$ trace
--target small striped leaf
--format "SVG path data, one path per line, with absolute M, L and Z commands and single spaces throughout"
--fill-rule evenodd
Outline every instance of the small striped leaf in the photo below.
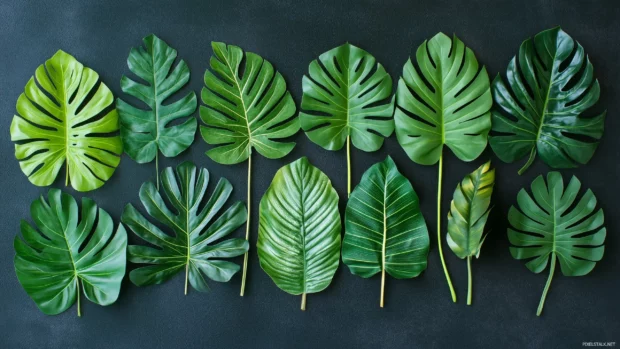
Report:
M 343 241 L 342 258 L 353 274 L 366 278 L 382 272 L 382 286 L 381 305 L 383 302 L 383 287 L 386 273 L 398 279 L 412 278 L 417 276 L 426 269 L 429 250 L 429 237 L 425 221 L 420 210 L 418 197 L 408 179 L 401 174 L 391 158 L 387 157 L 384 161 L 374 165 L 364 173 L 360 183 L 351 194 L 346 210 L 345 221 L 345 236 Z
M 267 273 L 280 289 L 294 295 L 302 294 L 302 311 L 305 307 L 305 295 L 322 291 L 329 285 L 339 265 L 341 221 L 338 209 L 338 196 L 328 177 L 317 168 L 310 164 L 307 158 L 303 157 L 298 160 L 282 168 L 278 171 L 260 203 L 259 233 L 257 247 L 261 267 Z

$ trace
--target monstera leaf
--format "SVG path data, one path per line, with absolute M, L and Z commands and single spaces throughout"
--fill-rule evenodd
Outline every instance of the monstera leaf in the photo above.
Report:
M 440 257 L 453 300 L 456 303 L 456 297 L 444 259 L 441 238 L 441 189 L 444 145 L 451 149 L 458 158 L 464 161 L 472 161 L 480 155 L 487 145 L 487 136 L 491 126 L 490 111 L 492 100 L 488 76 L 485 68 L 479 66 L 473 51 L 465 46 L 455 35 L 452 39 L 440 32 L 418 47 L 416 54 L 417 69 L 410 59 L 403 68 L 403 75 L 399 81 L 396 94 L 397 107 L 395 113 L 396 134 L 399 142 L 407 154 L 414 162 L 425 165 L 432 165 L 439 162 L 438 177 L 437 214 L 437 232 Z
M 478 259 L 485 237 L 483 231 L 491 209 L 490 204 L 495 178 L 495 170 L 491 169 L 491 165 L 489 161 L 463 179 L 454 192 L 450 211 L 448 215 L 448 232 L 446 236 L 447 242 L 452 251 L 461 259 L 467 259 L 468 275 L 468 289 L 467 304 L 471 306 L 472 298 L 472 285 L 471 260 L 474 255 Z
M 89 191 L 99 188 L 111 177 L 119 163 L 122 150 L 122 143 L 118 134 L 118 116 L 113 104 L 113 95 L 106 85 L 101 82 L 98 74 L 89 68 L 85 67 L 72 56 L 59 50 L 53 57 L 37 68 L 35 76 L 30 78 L 17 103 L 17 112 L 10 126 L 11 140 L 15 142 L 15 156 L 19 160 L 22 171 L 27 175 L 30 182 L 38 186 L 48 186 L 55 180 L 62 166 L 66 161 L 66 170 L 65 185 L 71 184 L 73 188 L 79 191 Z
M 283 142 L 283 138 L 292 136 L 299 131 L 299 121 L 295 114 L 296 109 L 294 101 L 286 88 L 286 83 L 281 74 L 275 71 L 271 63 L 253 53 L 244 53 L 240 47 L 214 42 L 212 46 L 215 55 L 211 57 L 210 64 L 212 71 L 205 71 L 205 86 L 202 91 L 202 99 L 205 106 L 200 107 L 200 117 L 207 126 L 201 126 L 201 134 L 206 142 L 215 146 L 206 153 L 213 160 L 222 164 L 234 164 L 248 160 L 247 203 L 250 213 L 251 201 L 251 157 L 252 149 L 256 149 L 260 154 L 270 159 L 280 158 L 288 154 L 295 146 L 295 142 Z M 240 296 L 244 295 L 248 258 L 247 252 L 244 258 L 242 282 Z M 246 228 L 246 240 L 249 240 L 250 221 L 248 217 Z
M 522 188 L 517 197 L 518 208 L 510 207 L 508 218 L 512 229 L 508 228 L 508 237 L 511 244 L 510 251 L 515 259 L 529 259 L 525 266 L 534 273 L 540 273 L 550 264 L 550 273 L 541 298 L 537 312 L 538 317 L 542 313 L 544 302 L 554 274 L 557 259 L 560 265 L 562 273 L 567 276 L 580 276 L 588 274 L 603 257 L 606 232 L 604 225 L 604 215 L 602 209 L 596 210 L 597 200 L 590 189 L 577 201 L 581 184 L 577 177 L 572 177 L 566 189 L 560 172 L 549 172 L 546 185 L 542 176 L 536 177 L 531 186 L 533 198 Z
M 367 52 L 353 45 L 347 43 L 322 54 L 309 65 L 309 75 L 302 78 L 303 93 L 300 117 L 301 126 L 313 142 L 328 150 L 340 150 L 346 142 L 347 148 L 347 193 L 351 193 L 350 166 L 350 140 L 356 148 L 368 152 L 377 151 L 382 145 L 385 137 L 389 137 L 395 129 L 392 117 L 394 108 L 393 99 L 387 100 L 392 94 L 392 80 L 381 64 L 376 63 L 375 58 Z
M 584 52 L 583 47 L 558 27 L 541 32 L 534 37 L 523 42 L 520 48 L 518 58 L 514 57 L 509 64 L 507 71 L 507 85 L 499 74 L 493 82 L 493 94 L 495 105 L 492 114 L 494 135 L 490 137 L 491 147 L 499 158 L 506 162 L 514 162 L 529 155 L 529 159 L 519 171 L 519 175 L 529 167 L 538 153 L 544 162 L 554 168 L 571 168 L 588 162 L 593 155 L 603 132 L 605 112 L 595 117 L 584 117 L 583 114 L 598 101 L 600 90 L 599 83 L 593 76 L 593 67 Z
M 306 294 L 320 292 L 329 285 L 339 265 L 341 220 L 338 208 L 338 196 L 327 176 L 318 169 L 310 164 L 306 157 L 302 158 L 280 169 L 276 174 L 270 186 L 261 200 L 260 205 L 259 233 L 257 247 L 261 267 L 282 290 L 293 295 L 302 295 L 301 309 L 305 311 L 306 301 Z
M 345 219 L 345 232 L 342 251 L 342 259 L 353 274 L 366 278 L 381 272 L 380 308 L 384 305 L 385 272 L 394 277 L 400 279 L 417 277 L 426 268 L 429 249 L 429 237 L 426 225 L 419 207 L 419 200 L 409 180 L 400 173 L 392 159 L 388 156 L 383 162 L 375 164 L 365 172 L 360 183 L 351 194 L 347 205 Z
M 203 292 L 209 291 L 205 276 L 214 281 L 227 283 L 240 268 L 237 264 L 222 260 L 244 254 L 249 249 L 249 244 L 246 240 L 235 238 L 212 244 L 217 240 L 231 233 L 246 221 L 247 213 L 242 202 L 236 202 L 215 219 L 216 215 L 222 210 L 232 191 L 232 185 L 224 178 L 220 179 L 208 200 L 204 200 L 209 180 L 209 172 L 205 169 L 197 170 L 194 164 L 185 161 L 174 170 L 170 166 L 162 172 L 162 182 L 163 190 L 172 208 L 169 207 L 151 182 L 144 183 L 140 190 L 140 198 L 148 214 L 164 226 L 172 230 L 174 235 L 165 232 L 145 218 L 139 211 L 130 204 L 126 206 L 121 219 L 135 234 L 155 247 L 132 245 L 128 247 L 129 260 L 134 263 L 142 263 L 150 265 L 133 270 L 130 274 L 131 281 L 138 286 L 143 286 L 163 283 L 185 268 L 185 294 L 187 294 L 188 282 L 197 290 Z
M 48 193 L 48 202 L 42 197 L 32 203 L 31 212 L 36 228 L 24 221 L 20 222 L 23 240 L 16 236 L 14 243 L 16 254 L 14 260 L 15 270 L 20 283 L 42 312 L 48 315 L 55 315 L 65 311 L 77 301 L 77 314 L 81 317 L 80 296 L 80 286 L 88 300 L 100 305 L 108 305 L 114 303 L 118 297 L 126 266 L 127 235 L 121 224 L 113 235 L 113 222 L 109 214 L 98 207 L 91 199 L 83 198 L 80 213 L 76 200 L 68 194 L 64 193 L 57 189 L 51 189 Z
M 155 35 L 150 35 L 143 39 L 144 47 L 137 47 L 131 49 L 127 62 L 129 69 L 147 84 L 134 81 L 124 75 L 121 80 L 121 87 L 124 92 L 145 103 L 148 109 L 138 108 L 118 98 L 117 107 L 119 112 L 121 124 L 121 135 L 126 153 L 138 163 L 147 163 L 156 160 L 156 175 L 159 175 L 158 164 L 158 154 L 160 150 L 165 157 L 174 157 L 189 147 L 193 142 L 197 126 L 196 118 L 191 117 L 197 106 L 196 96 L 194 92 L 190 92 L 182 98 L 173 102 L 166 101 L 186 85 L 190 77 L 190 72 L 186 63 L 182 59 L 173 69 L 173 64 L 177 55 L 177 51 L 169 46 Z M 183 123 L 171 125 L 172 121 L 185 117 Z M 156 184 L 160 183 L 157 177 Z

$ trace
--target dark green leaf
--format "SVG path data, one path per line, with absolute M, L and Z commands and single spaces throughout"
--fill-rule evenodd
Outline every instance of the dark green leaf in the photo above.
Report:
M 343 242 L 342 255 L 343 261 L 353 274 L 366 278 L 382 271 L 382 280 L 380 304 L 383 308 L 383 295 L 386 272 L 393 277 L 400 279 L 416 277 L 426 269 L 429 250 L 429 237 L 425 221 L 420 210 L 418 198 L 409 180 L 400 173 L 392 159 L 388 157 L 385 161 L 375 164 L 365 172 L 360 183 L 351 194 L 346 210 L 345 223 L 346 232 Z
M 399 142 L 407 154 L 414 162 L 425 165 L 431 165 L 438 162 L 445 143 L 462 161 L 472 161 L 480 155 L 487 145 L 487 136 L 491 127 L 490 110 L 492 103 L 489 80 L 486 69 L 479 66 L 473 51 L 465 46 L 455 35 L 452 39 L 440 32 L 418 47 L 416 54 L 417 70 L 410 58 L 403 68 L 403 75 L 399 81 L 396 96 L 397 107 L 395 113 L 396 134 Z
M 134 107 L 121 99 L 117 99 L 117 107 L 120 115 L 121 125 L 121 135 L 126 153 L 138 163 L 147 163 L 153 161 L 159 150 L 165 157 L 173 157 L 185 150 L 192 144 L 197 126 L 197 120 L 191 116 L 197 107 L 196 95 L 193 91 L 176 101 L 172 102 L 166 101 L 187 84 L 190 78 L 190 72 L 186 63 L 182 60 L 173 68 L 174 62 L 177 56 L 177 51 L 169 46 L 155 35 L 149 35 L 143 39 L 144 47 L 136 47 L 131 49 L 127 62 L 129 70 L 146 83 L 137 82 L 124 75 L 121 80 L 121 87 L 124 92 L 138 99 L 146 104 L 147 109 Z M 181 118 L 187 118 L 180 124 L 171 125 L 172 122 Z
M 271 63 L 253 53 L 244 53 L 240 47 L 214 42 L 212 45 L 214 53 L 210 61 L 211 70 L 205 72 L 205 86 L 202 91 L 202 100 L 205 105 L 200 107 L 200 117 L 207 126 L 201 126 L 201 134 L 206 142 L 216 146 L 207 152 L 208 156 L 216 162 L 224 164 L 235 164 L 248 159 L 253 148 L 269 159 L 281 158 L 290 152 L 296 144 L 292 142 L 282 142 L 280 139 L 292 136 L 299 130 L 299 119 L 294 116 L 296 108 L 293 100 L 286 88 L 286 83 L 281 74 L 275 71 Z M 241 65 L 245 57 L 245 66 Z
M 376 151 L 382 146 L 385 137 L 389 137 L 395 128 L 392 117 L 394 107 L 393 100 L 387 100 L 392 94 L 392 80 L 381 64 L 376 63 L 375 58 L 366 51 L 347 43 L 324 53 L 310 64 L 308 76 L 302 77 L 303 93 L 300 117 L 301 126 L 313 142 L 328 150 L 340 150 L 349 136 L 355 147 L 367 152 Z
M 260 201 L 259 233 L 257 247 L 261 267 L 283 291 L 296 295 L 302 294 L 302 311 L 305 307 L 305 295 L 322 291 L 329 285 L 339 265 L 341 220 L 338 208 L 338 196 L 327 176 L 318 169 L 310 164 L 306 157 L 302 158 L 280 169 L 276 174 L 270 186 Z
M 31 204 L 31 212 L 36 228 L 24 221 L 20 222 L 23 240 L 16 236 L 14 243 L 16 254 L 14 260 L 16 273 L 20 283 L 42 312 L 49 315 L 58 314 L 66 310 L 78 300 L 78 317 L 80 313 L 80 284 L 87 299 L 99 305 L 108 305 L 114 303 L 118 297 L 126 266 L 127 235 L 121 224 L 113 235 L 113 222 L 109 214 L 98 207 L 91 199 L 83 198 L 81 212 L 79 212 L 76 200 L 68 194 L 64 193 L 57 189 L 51 189 L 48 193 L 48 202 L 42 197 Z
M 554 168 L 571 168 L 588 162 L 593 155 L 603 132 L 605 112 L 595 117 L 582 117 L 584 113 L 598 101 L 600 90 L 598 80 L 594 79 L 592 65 L 584 52 L 583 47 L 558 27 L 542 32 L 522 43 L 518 57 L 514 57 L 509 64 L 506 75 L 507 85 L 499 74 L 493 82 L 493 97 L 495 101 L 495 107 L 492 113 L 493 131 L 498 133 L 490 138 L 491 147 L 500 159 L 506 162 L 514 162 L 529 155 L 529 159 L 519 173 L 524 171 L 531 165 L 537 152 L 544 162 Z
M 495 170 L 491 168 L 491 163 L 487 162 L 481 166 L 475 171 L 465 177 L 458 185 L 454 193 L 450 211 L 448 214 L 448 232 L 446 236 L 448 244 L 454 253 L 461 259 L 474 256 L 478 257 L 484 240 L 483 238 L 484 228 L 487 221 L 490 210 L 490 205 L 491 197 L 495 180 Z
M 588 274 L 603 256 L 606 231 L 604 225 L 604 215 L 602 209 L 596 210 L 597 200 L 590 189 L 576 202 L 581 185 L 577 178 L 573 176 L 566 189 L 560 172 L 550 172 L 547 176 L 547 184 L 541 175 L 534 180 L 531 187 L 533 198 L 523 189 L 518 193 L 517 201 L 519 210 L 514 206 L 510 208 L 508 218 L 511 226 L 508 230 L 508 237 L 511 244 L 510 251 L 515 259 L 527 259 L 526 267 L 534 273 L 541 273 L 550 263 L 550 273 L 537 313 L 541 314 L 544 302 L 555 268 L 556 257 L 558 260 L 563 274 L 567 276 L 580 276 Z
M 59 50 L 55 55 L 37 68 L 35 76 L 30 78 L 17 103 L 18 115 L 14 116 L 10 129 L 11 140 L 15 142 L 15 156 L 20 162 L 20 167 L 32 183 L 38 186 L 48 186 L 55 180 L 62 166 L 66 161 L 66 186 L 70 181 L 73 188 L 79 191 L 89 191 L 99 188 L 111 177 L 119 163 L 122 150 L 121 138 L 116 134 L 118 130 L 118 115 L 114 105 L 114 97 L 106 85 L 100 82 L 99 74 L 89 68 L 85 67 L 72 56 Z
M 250 246 L 246 240 L 235 238 L 212 244 L 217 240 L 231 233 L 246 221 L 247 212 L 242 202 L 237 202 L 215 218 L 224 206 L 232 191 L 232 185 L 224 178 L 220 179 L 210 198 L 203 204 L 209 180 L 209 172 L 205 169 L 197 170 L 194 164 L 185 161 L 174 170 L 170 166 L 162 172 L 162 186 L 172 210 L 166 203 L 152 182 L 144 183 L 140 190 L 140 199 L 149 215 L 172 231 L 174 235 L 168 234 L 150 222 L 130 204 L 126 206 L 121 220 L 138 236 L 155 247 L 132 245 L 128 247 L 129 260 L 134 263 L 142 263 L 150 265 L 133 270 L 130 274 L 131 281 L 138 286 L 143 286 L 163 283 L 184 269 L 186 274 L 185 289 L 186 294 L 188 281 L 196 290 L 204 292 L 209 290 L 204 276 L 219 282 L 227 282 L 240 269 L 239 265 L 220 259 L 243 255 Z

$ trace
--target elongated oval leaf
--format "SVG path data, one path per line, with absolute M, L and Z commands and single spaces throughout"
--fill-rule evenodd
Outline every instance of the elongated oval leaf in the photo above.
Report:
M 596 210 L 597 200 L 590 189 L 577 201 L 581 184 L 577 177 L 572 177 L 566 189 L 560 172 L 550 172 L 547 176 L 547 184 L 542 176 L 538 176 L 531 185 L 533 198 L 522 188 L 517 197 L 518 208 L 512 206 L 509 211 L 508 219 L 512 228 L 508 228 L 508 237 L 511 244 L 510 251 L 515 259 L 527 259 L 526 267 L 534 273 L 540 273 L 550 264 L 550 274 L 541 299 L 537 314 L 541 314 L 548 289 L 554 273 L 557 258 L 563 274 L 567 276 L 581 276 L 589 273 L 603 256 L 606 231 L 604 225 L 604 215 L 602 209 Z
M 299 120 L 294 116 L 296 108 L 294 102 L 286 87 L 286 82 L 280 73 L 274 70 L 272 64 L 254 53 L 244 53 L 241 48 L 214 41 L 212 45 L 214 53 L 210 61 L 211 70 L 205 72 L 205 86 L 202 91 L 202 100 L 205 105 L 200 107 L 200 117 L 207 126 L 201 126 L 201 134 L 206 142 L 215 146 L 206 153 L 212 160 L 224 164 L 234 164 L 247 160 L 253 147 L 262 155 L 271 159 L 281 158 L 290 152 L 295 146 L 295 142 L 282 142 L 280 139 L 292 136 L 299 130 Z M 245 58 L 245 65 L 241 64 Z
M 485 67 L 480 67 L 472 50 L 468 48 L 455 36 L 451 39 L 443 33 L 439 33 L 418 47 L 416 54 L 417 68 L 410 58 L 403 68 L 403 75 L 399 81 L 396 94 L 397 107 L 395 113 L 396 134 L 399 142 L 407 154 L 414 162 L 425 165 L 436 164 L 440 158 L 444 145 L 448 146 L 458 158 L 464 161 L 472 161 L 480 155 L 487 145 L 487 136 L 491 127 L 490 110 L 492 103 L 489 80 Z
M 386 272 L 397 279 L 412 278 L 417 276 L 426 269 L 429 250 L 429 237 L 425 221 L 420 210 L 418 197 L 408 179 L 400 173 L 392 159 L 388 156 L 383 162 L 374 165 L 364 173 L 361 181 L 351 194 L 347 205 L 345 219 L 345 232 L 342 251 L 342 259 L 353 274 L 366 278 L 381 272 L 382 276 L 380 304 L 383 308 L 383 297 Z
M 18 115 L 14 116 L 10 129 L 12 141 L 16 142 L 15 155 L 20 162 L 20 167 L 32 183 L 38 186 L 48 186 L 55 180 L 62 166 L 66 161 L 66 186 L 70 181 L 73 188 L 79 191 L 89 191 L 99 188 L 111 177 L 119 163 L 122 150 L 121 138 L 116 134 L 118 130 L 118 115 L 113 103 L 114 99 L 111 92 L 105 84 L 101 82 L 98 74 L 89 68 L 85 67 L 72 56 L 59 50 L 53 57 L 37 68 L 35 76 L 30 78 L 17 103 Z
M 347 43 L 322 54 L 309 65 L 309 74 L 302 79 L 303 93 L 300 117 L 301 126 L 313 142 L 328 150 L 340 150 L 349 136 L 355 147 L 367 152 L 377 151 L 381 146 L 385 137 L 389 137 L 394 129 L 393 116 L 394 100 L 388 100 L 392 91 L 392 78 L 371 54 L 353 45 Z
M 261 267 L 267 273 L 280 289 L 294 295 L 302 294 L 302 311 L 305 307 L 305 295 L 322 291 L 329 285 L 339 265 L 341 223 L 338 208 L 338 196 L 327 176 L 318 169 L 310 164 L 306 157 L 302 158 L 280 169 L 276 174 L 270 186 L 260 201 L 259 233 L 257 247 Z
M 488 216 L 491 210 L 490 205 L 492 192 L 495 181 L 495 170 L 491 168 L 491 163 L 487 162 L 463 179 L 454 192 L 450 210 L 448 214 L 448 231 L 446 237 L 449 246 L 456 255 L 461 259 L 475 256 L 478 257 L 484 240 L 483 235 Z
M 149 215 L 157 221 L 171 230 L 173 235 L 163 231 L 144 217 L 133 205 L 129 204 L 125 207 L 121 220 L 138 236 L 153 246 L 132 245 L 128 247 L 129 260 L 134 263 L 150 264 L 134 270 L 130 273 L 130 280 L 138 286 L 144 286 L 163 283 L 184 269 L 185 273 L 185 294 L 189 282 L 194 289 L 203 292 L 209 291 L 205 276 L 214 281 L 227 282 L 240 268 L 237 264 L 221 259 L 234 257 L 244 254 L 249 248 L 248 242 L 242 239 L 234 238 L 212 244 L 217 240 L 229 235 L 246 221 L 247 211 L 241 202 L 235 203 L 216 217 L 222 210 L 232 191 L 232 185 L 224 178 L 220 179 L 209 199 L 204 204 L 210 173 L 205 169 L 197 170 L 192 162 L 184 162 L 175 169 L 169 167 L 162 171 L 162 188 L 171 207 L 166 203 L 152 182 L 144 183 L 140 190 L 140 199 Z
M 21 222 L 22 239 L 18 236 L 13 240 L 16 253 L 14 260 L 15 270 L 20 283 L 42 312 L 49 315 L 55 315 L 65 311 L 78 300 L 78 316 L 80 316 L 80 286 L 88 300 L 100 305 L 108 305 L 114 303 L 118 297 L 126 266 L 127 234 L 121 224 L 113 235 L 113 222 L 109 214 L 95 204 L 91 199 L 83 198 L 80 213 L 76 200 L 68 194 L 64 193 L 57 189 L 50 189 L 47 202 L 42 196 L 31 204 L 31 213 L 35 228 L 25 221 Z
M 538 153 L 543 161 L 553 168 L 571 168 L 588 162 L 593 155 L 603 132 L 605 112 L 595 117 L 583 117 L 584 113 L 598 101 L 600 92 L 599 82 L 593 77 L 593 67 L 586 55 L 582 46 L 558 27 L 540 33 L 522 43 L 517 57 L 513 57 L 507 69 L 507 85 L 499 74 L 493 82 L 493 96 L 496 103 L 492 113 L 494 134 L 490 138 L 491 147 L 499 158 L 506 162 L 514 162 L 529 155 L 528 161 L 519 172 L 520 174 L 529 167 Z
M 117 99 L 117 107 L 120 115 L 121 127 L 121 135 L 126 153 L 134 160 L 139 163 L 147 163 L 153 161 L 160 150 L 165 157 L 173 157 L 185 150 L 193 143 L 197 125 L 196 119 L 191 116 L 197 107 L 197 101 L 195 93 L 191 91 L 182 98 L 172 102 L 168 100 L 189 82 L 190 72 L 186 63 L 182 60 L 173 67 L 178 52 L 169 46 L 155 35 L 149 35 L 143 39 L 144 47 L 136 47 L 131 49 L 127 62 L 130 71 L 144 81 L 139 83 L 124 75 L 121 80 L 121 89 L 127 94 L 145 103 L 147 109 L 135 107 L 121 99 Z M 171 125 L 172 121 L 185 117 L 183 123 Z

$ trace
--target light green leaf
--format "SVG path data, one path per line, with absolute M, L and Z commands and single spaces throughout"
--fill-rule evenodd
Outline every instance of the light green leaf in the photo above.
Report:
M 196 290 L 203 292 L 210 291 L 204 275 L 214 281 L 227 282 L 240 268 L 237 264 L 222 260 L 244 254 L 249 249 L 249 243 L 242 239 L 234 238 L 213 244 L 218 240 L 230 234 L 245 223 L 248 214 L 242 202 L 236 202 L 215 219 L 216 215 L 222 210 L 232 191 L 232 185 L 224 178 L 220 179 L 210 198 L 204 204 L 210 173 L 205 169 L 197 170 L 192 162 L 184 162 L 177 167 L 175 172 L 170 166 L 162 172 L 162 187 L 172 209 L 166 203 L 152 182 L 144 183 L 140 190 L 140 199 L 149 215 L 172 231 L 174 235 L 165 232 L 145 218 L 131 203 L 126 206 L 121 219 L 135 234 L 155 247 L 132 245 L 128 247 L 129 260 L 133 263 L 150 264 L 133 270 L 130 274 L 131 281 L 138 286 L 144 286 L 163 283 L 184 269 L 185 273 L 185 294 L 187 294 L 188 281 Z
M 339 265 L 341 223 L 338 208 L 338 196 L 327 176 L 318 169 L 310 164 L 307 158 L 303 157 L 298 160 L 281 168 L 276 174 L 260 203 L 259 233 L 257 247 L 260 265 L 281 290 L 294 295 L 302 294 L 302 310 L 305 310 L 306 294 L 320 292 L 329 285 Z
M 508 237 L 511 244 L 510 251 L 515 259 L 527 259 L 526 267 L 534 273 L 540 273 L 550 264 L 550 273 L 539 304 L 537 315 L 541 314 L 546 296 L 555 270 L 556 259 L 558 260 L 563 274 L 567 276 L 580 276 L 588 274 L 603 257 L 606 231 L 602 209 L 596 210 L 597 201 L 591 190 L 587 190 L 583 196 L 576 202 L 582 183 L 574 176 L 565 189 L 561 173 L 551 171 L 547 176 L 547 184 L 542 176 L 538 176 L 531 185 L 533 198 L 522 188 L 517 197 L 518 208 L 513 206 L 509 209 L 508 219 L 512 228 L 508 228 Z
M 77 301 L 77 313 L 81 317 L 80 302 L 80 286 L 88 300 L 100 305 L 108 305 L 114 303 L 118 297 L 126 266 L 127 235 L 123 226 L 119 224 L 116 234 L 113 234 L 113 222 L 109 214 L 98 207 L 91 199 L 83 198 L 80 213 L 77 203 L 73 197 L 56 189 L 50 189 L 47 202 L 42 196 L 31 204 L 31 213 L 35 228 L 23 220 L 21 224 L 22 239 L 18 236 L 13 240 L 16 253 L 14 260 L 15 270 L 20 283 L 42 312 L 48 315 L 55 315 L 65 311 Z
M 30 78 L 17 103 L 17 112 L 10 126 L 11 140 L 15 142 L 15 156 L 20 162 L 21 169 L 31 182 L 38 186 L 48 186 L 54 182 L 62 166 L 66 161 L 66 186 L 70 181 L 73 188 L 79 191 L 89 191 L 99 188 L 111 177 L 119 163 L 122 150 L 122 143 L 118 134 L 118 115 L 114 105 L 113 95 L 106 85 L 100 81 L 99 75 L 89 68 L 85 67 L 72 56 L 59 50 L 53 57 L 37 68 L 35 76 Z

